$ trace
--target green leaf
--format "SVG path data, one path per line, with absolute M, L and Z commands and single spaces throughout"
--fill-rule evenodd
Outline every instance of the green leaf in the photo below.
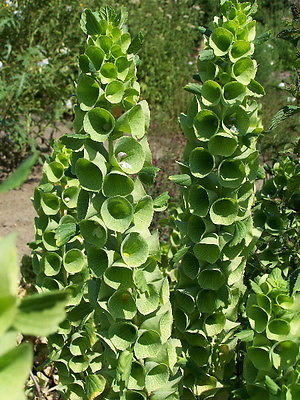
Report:
M 166 210 L 168 206 L 168 202 L 170 198 L 170 197 L 168 193 L 169 192 L 165 192 L 163 193 L 154 199 L 153 204 L 155 211 L 162 211 Z
M 200 52 L 199 59 L 201 61 L 213 60 L 215 58 L 214 51 L 211 49 L 205 49 L 207 50 L 203 50 Z
M 23 184 L 28 178 L 31 172 L 31 168 L 34 166 L 38 159 L 40 153 L 36 152 L 22 163 L 17 169 L 17 170 L 10 175 L 7 180 L 0 184 L 0 193 L 4 193 L 10 190 L 16 189 L 17 188 Z
M 118 362 L 116 373 L 117 380 L 123 382 L 127 385 L 131 374 L 133 358 L 133 354 L 132 351 L 125 350 L 124 352 L 123 350 L 119 357 Z
M 140 170 L 139 174 L 139 178 L 143 184 L 149 185 L 153 185 L 157 174 L 160 169 L 156 167 L 152 166 L 146 166 Z
M 133 39 L 127 51 L 130 54 L 137 54 L 142 47 L 144 40 L 144 36 L 142 33 L 138 33 Z
M 298 268 L 298 269 L 292 272 L 289 279 L 289 289 L 290 295 L 293 294 L 294 294 L 300 291 L 300 268 Z
M 280 387 L 275 383 L 273 379 L 272 379 L 267 375 L 265 376 L 265 380 L 266 386 L 267 386 L 269 390 L 272 395 L 277 395 L 280 390 Z
M 151 224 L 153 217 L 154 212 L 153 201 L 151 197 L 150 196 L 146 196 L 141 199 L 140 199 L 135 208 L 133 217 L 134 225 L 139 229 L 148 228 Z
M 161 340 L 160 335 L 156 332 L 152 330 L 148 330 L 150 331 L 144 331 L 139 337 L 134 346 L 134 352 L 137 359 L 154 358 L 155 358 L 158 352 L 160 351 L 161 347 Z
M 83 31 L 83 32 L 89 35 L 97 35 L 105 33 L 103 30 L 103 28 L 100 23 L 98 14 L 94 12 L 93 12 L 89 9 L 87 9 L 82 13 L 81 18 L 80 24 Z
M 70 239 L 75 236 L 77 227 L 75 219 L 71 216 L 67 215 L 63 217 L 62 217 L 58 226 L 56 229 L 55 234 L 55 238 L 57 246 L 62 246 L 69 242 Z
M 133 267 L 137 267 L 145 263 L 149 255 L 149 246 L 146 240 L 139 233 L 135 232 L 130 232 L 124 239 L 121 245 L 121 254 L 124 261 L 127 265 Z
M 248 348 L 248 356 L 250 360 L 251 360 L 253 364 L 258 370 L 267 371 L 271 369 L 271 363 L 270 359 L 269 350 L 266 348 L 252 346 Z
M 101 208 L 101 215 L 104 223 L 107 228 L 114 231 L 122 233 L 127 230 L 131 223 L 133 218 L 133 209 L 132 205 L 125 197 L 119 196 L 109 197 L 102 205 Z
M 247 231 L 247 227 L 245 223 L 241 221 L 236 221 L 234 224 L 235 228 L 233 237 L 231 241 L 230 242 L 230 247 L 235 246 L 240 243 L 241 243 L 244 238 L 246 237 Z
M 190 186 L 192 182 L 191 177 L 187 174 L 181 174 L 179 175 L 175 175 L 169 176 L 169 180 L 181 186 L 185 186 L 188 187 Z
M 191 247 L 185 245 L 179 249 L 174 255 L 172 260 L 175 265 L 179 263 L 179 262 L 189 250 L 190 248 Z
M 26 335 L 45 336 L 53 333 L 57 330 L 58 324 L 64 320 L 65 316 L 65 307 L 67 303 L 68 294 L 65 292 L 54 291 L 50 293 L 36 294 L 22 299 L 14 321 L 14 327 L 19 331 Z
M 107 305 L 108 310 L 114 319 L 119 319 L 132 320 L 135 316 L 137 312 L 136 304 L 132 294 L 128 291 L 124 290 L 117 290 L 109 299 Z
M 33 360 L 33 353 L 31 344 L 27 343 L 23 343 L 17 347 L 7 352 L 0 357 L 0 384 L 1 392 L 10 400 L 19 400 L 24 398 L 24 386 L 30 372 Z
M 11 295 L 16 297 L 19 278 L 19 269 L 17 263 L 16 238 L 16 234 L 12 234 L 0 239 L 1 268 L 0 269 L 0 297 Z
M 9 329 L 15 317 L 17 310 L 17 306 L 16 297 L 14 296 L 1 296 L 0 299 L 0 335 L 2 335 L 5 331 Z
M 300 112 L 300 107 L 298 106 L 288 105 L 286 106 L 285 106 L 275 114 L 276 115 L 272 118 L 271 123 L 268 130 L 271 131 L 276 128 L 279 124 L 289 117 L 296 114 Z
M 87 375 L 85 378 L 85 386 L 87 398 L 89 400 L 93 400 L 95 399 L 104 392 L 106 384 L 106 382 L 105 378 L 101 375 L 96 374 L 94 375 Z
M 274 35 L 272 31 L 273 30 L 269 30 L 257 36 L 254 42 L 255 45 L 260 45 L 271 39 Z
M 243 342 L 252 342 L 254 337 L 254 331 L 252 330 L 244 330 L 240 332 L 236 334 L 235 333 L 235 337 L 242 341 Z
M 75 249 L 71 249 L 64 254 L 63 262 L 65 270 L 70 274 L 74 274 L 80 272 L 86 264 L 85 257 L 81 250 L 74 248 Z
M 201 95 L 202 90 L 202 85 L 195 83 L 190 83 L 188 84 L 183 88 L 187 91 L 196 95 L 202 96 Z
M 117 322 L 119 323 L 112 324 L 109 329 L 109 336 L 111 341 L 116 348 L 117 350 L 121 350 L 121 351 L 125 350 L 131 346 L 136 340 L 137 336 L 137 327 L 131 323 L 129 322 Z

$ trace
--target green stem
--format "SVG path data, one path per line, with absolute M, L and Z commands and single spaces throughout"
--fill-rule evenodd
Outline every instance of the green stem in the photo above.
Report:
M 109 139 L 108 142 L 108 149 L 109 155 L 109 159 L 110 161 L 113 156 L 114 152 L 114 148 L 113 141 Z

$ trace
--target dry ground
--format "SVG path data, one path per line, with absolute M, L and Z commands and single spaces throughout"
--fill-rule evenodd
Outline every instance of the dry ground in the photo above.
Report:
M 26 244 L 34 239 L 34 222 L 35 212 L 30 199 L 33 195 L 34 189 L 38 184 L 40 177 L 40 170 L 37 170 L 27 182 L 25 182 L 21 188 L 5 193 L 0 193 L 0 236 L 6 235 L 12 232 L 18 232 L 17 244 L 18 252 L 20 258 L 25 254 L 29 254 L 30 250 Z

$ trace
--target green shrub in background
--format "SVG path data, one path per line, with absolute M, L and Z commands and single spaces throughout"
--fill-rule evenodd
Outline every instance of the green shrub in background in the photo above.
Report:
M 300 4 L 298 0 L 295 0 L 280 4 L 270 3 L 270 13 L 266 12 L 261 6 L 256 17 L 262 22 L 259 26 L 259 33 L 266 34 L 266 29 L 271 29 L 269 39 L 258 46 L 255 56 L 260 66 L 258 70 L 258 76 L 260 80 L 264 82 L 268 95 L 263 99 L 264 119 L 265 125 L 269 126 L 269 132 L 261 138 L 260 145 L 261 150 L 267 159 L 276 158 L 279 151 L 283 150 L 285 145 L 296 141 L 299 137 L 299 90 L 298 86 L 299 74 L 299 54 L 298 50 L 300 35 L 299 31 L 300 11 Z M 279 110 L 274 118 L 272 117 Z M 289 135 L 285 135 L 288 130 Z M 277 125 L 282 122 L 280 126 Z
M 256 99 L 264 95 L 264 89 L 255 79 L 257 65 L 253 57 L 256 22 L 250 16 L 256 9 L 255 5 L 233 1 L 221 1 L 221 8 L 223 16 L 215 19 L 211 31 L 206 31 L 208 37 L 198 60 L 198 82 L 189 84 L 186 89 L 195 95 L 188 112 L 180 117 L 182 129 L 188 141 L 181 166 L 182 174 L 170 178 L 183 186 L 183 213 L 177 223 L 182 239 L 181 248 L 175 256 L 176 261 L 180 260 L 178 268 L 178 282 L 174 295 L 176 333 L 182 342 L 187 362 L 185 369 L 183 399 L 228 398 L 237 377 L 235 363 L 235 348 L 237 341 L 233 334 L 239 325 L 237 321 L 241 294 L 244 290 L 243 278 L 246 260 L 254 245 L 256 232 L 253 226 L 251 211 L 254 198 L 254 184 L 259 172 L 259 156 L 256 148 L 258 135 L 263 131 L 259 113 L 259 106 Z
M 138 34 L 132 41 L 124 26 L 124 13 L 114 13 L 111 8 L 101 8 L 99 14 L 86 10 L 81 19 L 82 30 L 88 35 L 86 50 L 79 58 L 81 73 L 78 79 L 74 126 L 76 133 L 64 135 L 56 144 L 54 154 L 44 166 L 43 178 L 35 193 L 34 204 L 37 211 L 34 267 L 37 275 L 37 284 L 41 292 L 67 287 L 72 293 L 68 304 L 67 315 L 57 334 L 48 339 L 60 380 L 60 389 L 67 399 L 93 399 L 102 393 L 105 398 L 114 399 L 177 399 L 177 381 L 180 376 L 177 364 L 177 348 L 181 348 L 179 341 L 171 338 L 172 317 L 168 280 L 159 269 L 160 252 L 158 235 L 149 231 L 154 211 L 164 205 L 147 195 L 142 184 L 151 168 L 151 155 L 145 134 L 149 124 L 149 109 L 146 101 L 139 101 L 140 88 L 136 78 L 137 53 L 141 47 L 142 36 Z
M 287 280 L 282 278 L 282 272 L 276 267 L 269 275 L 264 275 L 251 282 L 253 292 L 249 295 L 246 308 L 246 312 L 251 329 L 244 332 L 247 337 L 247 346 L 244 364 L 244 376 L 249 400 L 258 400 L 262 399 L 271 400 L 281 400 L 285 399 L 298 400 L 300 392 L 300 363 L 299 340 L 300 335 L 299 284 L 290 289 Z
M 76 29 L 78 16 L 82 8 L 78 1 L 71 0 L 67 1 L 55 0 L 48 1 L 38 0 L 24 0 L 20 1 L 5 1 L 0 10 L 0 34 L 1 40 L 0 59 L 1 63 L 0 74 L 0 122 L 1 126 L 0 141 L 0 164 L 2 172 L 11 171 L 30 150 L 38 145 L 45 149 L 44 143 L 47 144 L 57 127 L 57 122 L 62 119 L 63 113 L 72 109 L 72 95 L 74 91 L 73 83 L 76 70 L 76 57 L 82 45 L 82 40 Z M 67 102 L 69 110 L 65 107 Z
M 287 28 L 279 33 L 277 40 L 287 44 L 292 50 L 295 70 L 290 72 L 289 84 L 282 82 L 282 95 L 279 100 L 283 106 L 272 118 L 263 144 L 271 141 L 273 147 L 276 137 L 280 137 L 282 150 L 278 155 L 277 161 L 265 163 L 265 170 L 268 178 L 264 181 L 262 189 L 258 192 L 254 215 L 255 225 L 263 231 L 256 252 L 249 261 L 247 271 L 250 277 L 266 272 L 276 267 L 281 269 L 286 277 L 297 274 L 299 263 L 298 235 L 299 229 L 299 195 L 300 191 L 299 162 L 299 143 L 294 143 L 296 131 L 289 128 L 289 134 L 284 137 L 280 134 L 281 129 L 285 131 L 293 116 L 297 116 L 300 110 L 299 103 L 298 71 L 299 55 L 295 52 L 300 37 L 297 28 L 300 16 L 300 8 L 298 2 L 291 2 L 292 17 Z M 287 99 L 284 94 L 285 90 L 290 95 Z M 289 143 L 283 147 L 285 142 Z
M 2 45 L 0 51 L 0 167 L 2 172 L 8 172 L 21 162 L 30 150 L 38 145 L 42 150 L 49 149 L 49 140 L 61 127 L 60 122 L 66 123 L 70 117 L 73 103 L 77 58 L 84 44 L 82 38 L 78 33 L 79 14 L 86 5 L 95 8 L 105 4 L 127 6 L 129 13 L 129 29 L 135 36 L 141 29 L 146 37 L 146 43 L 142 51 L 142 64 L 139 72 L 143 95 L 149 102 L 153 117 L 151 131 L 173 133 L 177 131 L 176 117 L 186 106 L 187 96 L 181 94 L 180 87 L 186 83 L 194 68 L 194 55 L 201 44 L 201 36 L 197 26 L 211 19 L 218 5 L 218 1 L 196 0 L 130 0 L 107 0 L 86 0 L 81 3 L 77 0 L 4 0 L 0 6 L 0 37 Z M 275 67 L 281 71 L 289 71 L 293 58 L 292 46 L 287 46 L 284 40 L 259 45 L 259 52 L 256 56 L 261 67 L 259 71 L 259 79 L 269 83 L 270 71 Z M 279 1 L 260 4 L 260 16 L 263 31 L 272 28 L 276 33 L 281 29 L 281 17 L 287 14 L 287 5 Z M 272 101 L 266 103 L 266 120 L 282 105 L 275 101 L 277 96 L 272 96 Z M 284 131 L 279 130 L 277 143 L 285 140 Z M 263 146 L 264 150 L 273 140 L 264 139 Z M 284 65 L 278 63 L 284 61 Z
M 127 0 L 122 3 L 127 6 L 129 13 L 129 30 L 135 33 L 141 29 L 145 36 L 145 44 L 141 52 L 141 64 L 139 73 L 143 95 L 147 100 L 153 110 L 152 116 L 153 124 L 153 129 L 159 133 L 163 130 L 172 135 L 173 130 L 178 131 L 178 125 L 172 121 L 176 121 L 178 115 L 187 105 L 187 98 L 179 88 L 185 85 L 194 70 L 195 58 L 200 42 L 200 33 L 197 27 L 202 24 L 205 17 L 204 12 L 205 7 L 202 1 L 188 0 L 175 1 L 171 0 L 160 1 L 156 0 L 143 0 L 131 1 L 134 5 L 129 6 Z
M 296 146 L 287 146 L 284 152 L 280 154 L 278 160 L 271 165 L 266 165 L 265 167 L 268 178 L 264 183 L 262 188 L 257 195 L 257 203 L 254 210 L 254 218 L 255 224 L 262 232 L 256 251 L 252 258 L 249 260 L 248 271 L 251 276 L 265 272 L 270 272 L 273 268 L 277 267 L 281 269 L 286 277 L 300 268 L 299 249 L 299 239 L 300 223 L 299 219 L 300 201 L 300 179 L 299 156 L 299 144 Z
M 80 13 L 85 6 L 96 8 L 104 4 L 117 5 L 125 5 L 128 9 L 130 17 L 130 31 L 135 35 L 142 29 L 147 39 L 146 44 L 141 54 L 143 61 L 140 71 L 143 92 L 143 96 L 149 100 L 154 113 L 154 121 L 161 124 L 162 119 L 169 123 L 163 129 L 171 132 L 178 127 L 170 122 L 185 104 L 185 99 L 179 89 L 191 74 L 193 68 L 191 56 L 200 34 L 195 27 L 200 23 L 203 13 L 201 5 L 196 5 L 190 0 L 182 0 L 175 4 L 173 0 L 162 2 L 158 0 L 118 1 L 87 0 L 81 3 L 77 0 L 18 0 L 5 2 L 0 9 L 0 36 L 2 45 L 0 51 L 0 121 L 1 125 L 0 140 L 0 165 L 2 172 L 8 172 L 16 166 L 32 148 L 38 145 L 43 149 L 48 148 L 49 141 L 60 126 L 59 121 L 65 121 L 70 115 L 74 101 L 74 81 L 76 77 L 77 59 L 84 43 L 77 29 Z

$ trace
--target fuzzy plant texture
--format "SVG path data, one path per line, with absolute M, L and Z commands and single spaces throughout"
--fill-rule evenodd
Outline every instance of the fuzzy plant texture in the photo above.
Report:
M 247 344 L 246 354 L 244 362 L 244 376 L 246 384 L 246 389 L 250 400 L 257 400 L 261 399 L 270 400 L 297 400 L 300 395 L 300 355 L 299 348 L 300 326 L 300 313 L 299 308 L 300 296 L 299 292 L 300 288 L 299 282 L 291 287 L 282 275 L 282 271 L 276 267 L 271 273 L 257 278 L 251 282 L 252 292 L 248 298 L 246 309 L 250 329 L 244 332 Z
M 254 184 L 261 171 L 257 148 L 257 139 L 262 130 L 257 99 L 264 95 L 264 89 L 255 79 L 258 64 L 253 58 L 256 23 L 251 16 L 257 7 L 248 2 L 233 1 L 221 1 L 222 17 L 214 19 L 211 29 L 203 29 L 206 36 L 205 45 L 199 56 L 196 82 L 187 85 L 186 89 L 195 95 L 187 113 L 180 116 L 181 125 L 187 141 L 181 165 L 182 173 L 170 179 L 182 186 L 183 210 L 177 222 L 181 238 L 181 247 L 175 256 L 178 267 L 177 275 L 178 281 L 174 294 L 174 312 L 176 336 L 181 339 L 186 360 L 182 399 L 228 398 L 236 373 L 235 350 L 237 340 L 234 335 L 239 326 L 238 315 L 241 296 L 245 290 L 243 279 L 246 261 L 255 244 L 258 234 L 253 225 L 251 209 L 255 194 Z
M 141 34 L 132 40 L 124 24 L 126 15 L 105 7 L 98 12 L 84 11 L 80 24 L 87 37 L 87 45 L 79 60 L 81 70 L 77 86 L 78 104 L 75 108 L 74 134 L 66 134 L 56 143 L 52 157 L 44 165 L 42 181 L 35 192 L 34 203 L 38 216 L 36 220 L 36 240 L 34 244 L 34 266 L 39 291 L 46 292 L 65 287 L 71 292 L 67 310 L 67 317 L 56 334 L 49 338 L 51 354 L 58 372 L 61 392 L 66 399 L 91 400 L 95 398 L 133 400 L 154 399 L 178 399 L 176 383 L 180 377 L 177 356 L 180 346 L 178 339 L 171 339 L 172 319 L 168 279 L 159 268 L 160 254 L 158 234 L 149 230 L 154 212 L 163 208 L 164 198 L 153 199 L 146 194 L 142 182 L 151 180 L 155 169 L 151 165 L 151 154 L 145 134 L 149 124 L 149 109 L 146 101 L 139 101 L 140 89 L 136 76 L 137 54 L 142 44 Z

